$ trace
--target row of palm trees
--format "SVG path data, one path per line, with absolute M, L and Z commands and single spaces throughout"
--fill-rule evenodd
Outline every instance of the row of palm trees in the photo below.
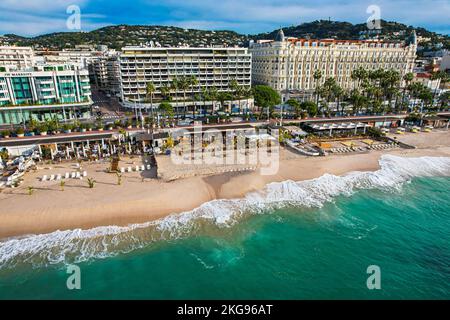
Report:
M 216 102 L 220 102 L 221 108 L 224 111 L 225 103 L 226 101 L 235 100 L 239 100 L 239 107 L 241 107 L 241 100 L 244 99 L 250 98 L 252 94 L 251 90 L 241 85 L 234 79 L 230 81 L 230 92 L 220 92 L 216 87 L 206 88 L 201 88 L 199 85 L 199 80 L 194 76 L 174 77 L 170 83 L 157 88 L 152 82 L 148 82 L 146 86 L 146 102 L 149 102 L 153 107 L 153 102 L 155 99 L 155 94 L 158 90 L 161 96 L 159 100 L 160 108 L 167 112 L 171 108 L 167 105 L 174 99 L 173 93 L 182 91 L 183 97 L 183 113 L 185 117 L 188 110 L 187 106 L 190 101 L 192 104 L 192 113 L 195 118 L 197 102 L 203 102 L 203 108 L 205 111 L 207 102 L 211 102 L 214 106 Z M 150 117 L 154 117 L 153 108 L 150 108 Z M 178 108 L 175 108 L 175 112 L 178 118 Z
M 326 114 L 330 113 L 329 103 L 335 103 L 337 113 L 343 113 L 346 106 L 351 105 L 355 114 L 363 110 L 373 114 L 387 112 L 397 112 L 420 109 L 436 110 L 445 105 L 444 99 L 448 99 L 447 95 L 442 95 L 440 107 L 434 103 L 438 91 L 438 87 L 430 88 L 418 82 L 413 82 L 414 76 L 412 73 L 407 73 L 402 77 L 398 71 L 381 69 L 375 70 L 367 70 L 363 68 L 358 68 L 352 72 L 351 77 L 355 83 L 352 89 L 346 90 L 341 87 L 333 77 L 327 78 L 320 85 L 319 83 L 322 78 L 322 71 L 316 71 L 313 75 L 315 82 L 315 102 L 319 109 L 319 113 Z M 430 80 L 436 80 L 440 79 L 442 84 L 449 81 L 449 76 L 444 72 L 433 72 Z

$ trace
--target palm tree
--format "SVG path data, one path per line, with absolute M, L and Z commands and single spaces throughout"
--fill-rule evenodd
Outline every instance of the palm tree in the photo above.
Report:
M 334 78 L 329 77 L 331 78 L 326 78 L 321 88 L 322 88 L 321 93 L 322 98 L 326 100 L 324 101 L 327 102 L 323 105 L 327 108 L 327 114 L 329 110 L 329 103 L 332 97 L 332 90 L 336 83 L 334 79 Z
M 169 121 L 170 121 L 173 119 L 174 115 L 173 106 L 167 101 L 162 101 L 159 106 L 159 111 L 160 109 L 161 113 L 168 117 Z
M 217 98 L 220 102 L 222 111 L 227 112 L 227 110 L 225 110 L 225 102 L 233 99 L 233 95 L 231 93 L 227 92 L 220 92 L 219 94 L 218 92 Z
M 350 93 L 349 100 L 352 104 L 353 108 L 353 112 L 355 115 L 364 108 L 367 108 L 368 100 L 368 98 L 357 89 L 353 89 Z
M 301 110 L 299 101 L 291 98 L 287 102 L 286 100 L 286 104 L 290 106 L 294 111 L 296 118 L 300 118 L 301 114 Z
M 177 94 L 178 90 L 180 90 L 181 80 L 180 78 L 176 77 L 174 77 L 171 82 L 170 85 L 170 89 L 175 92 L 175 97 L 176 103 L 178 103 Z M 175 109 L 176 109 L 175 113 L 178 119 L 179 116 L 179 108 L 176 107 Z
M 440 106 L 440 108 L 445 107 L 443 106 L 448 106 L 450 99 L 450 91 L 447 91 L 443 93 L 439 96 Z
M 338 84 L 337 83 L 332 87 L 333 94 L 337 101 L 337 112 L 340 112 L 341 99 L 344 97 L 345 92 L 343 88 Z M 341 113 L 343 113 L 344 110 L 343 109 Z
M 206 101 L 209 101 L 210 97 L 209 95 L 209 91 L 205 88 L 203 88 L 201 94 L 202 99 L 203 103 L 203 112 L 206 113 Z
M 401 78 L 399 72 L 391 69 L 385 72 L 384 73 L 381 78 L 381 85 L 383 89 L 385 99 L 388 100 L 390 109 L 392 109 L 392 105 L 391 104 L 394 96 L 397 96 L 398 90 L 398 86 L 400 82 Z M 397 106 L 397 100 L 396 98 L 394 107 L 396 110 Z
M 444 71 L 441 71 L 437 72 L 433 72 L 431 76 L 431 80 L 438 80 L 440 79 L 440 82 L 438 81 L 436 87 L 433 92 L 433 104 L 435 99 L 435 98 L 440 85 L 443 85 L 445 88 L 445 83 L 448 82 L 449 75 Z
M 150 109 L 151 111 L 149 115 L 151 118 L 153 124 L 153 117 L 154 119 L 153 110 L 153 96 L 156 89 L 153 83 L 152 82 L 148 82 L 146 86 L 146 95 L 147 99 L 150 103 Z
M 241 99 L 242 92 L 241 88 L 238 83 L 236 79 L 232 79 L 229 86 L 232 91 L 234 96 L 233 99 L 235 99 L 239 100 L 239 110 L 241 106 Z
M 322 77 L 322 72 L 320 70 L 316 70 L 313 75 L 313 77 L 315 81 L 316 98 L 316 105 L 318 105 L 319 98 L 318 89 L 318 83 L 319 81 Z
M 404 82 L 405 80 L 405 84 L 403 89 L 402 100 L 402 110 L 403 108 L 404 101 L 405 99 L 405 95 L 408 88 L 411 82 L 414 78 L 414 74 L 410 72 L 408 73 L 406 73 L 403 77 Z M 408 99 L 407 108 L 409 107 L 409 102 L 410 104 L 409 97 Z
M 186 93 L 190 86 L 190 79 L 187 77 L 183 77 L 179 79 L 177 79 L 177 87 L 178 89 L 183 91 L 184 115 L 185 118 L 186 116 L 187 108 Z
M 217 102 L 218 95 L 218 91 L 216 87 L 211 87 L 208 91 L 208 95 L 212 104 L 212 112 L 214 112 L 214 107 L 216 100 Z
M 192 98 L 193 104 L 193 116 L 195 117 L 196 108 L 196 104 L 195 103 L 197 99 L 196 98 L 194 92 L 194 87 L 198 86 L 199 82 L 197 78 L 193 75 L 188 78 L 188 82 L 191 89 Z
M 445 72 L 441 73 L 441 84 L 444 89 L 446 87 L 446 83 L 450 81 L 450 75 Z M 450 91 L 447 91 L 443 93 L 439 96 L 446 95 L 448 97 L 448 92 Z M 443 106 L 442 104 L 442 100 L 440 100 L 441 102 L 441 106 Z M 448 102 L 448 98 L 447 99 Z
M 193 118 L 195 119 L 196 112 L 196 108 L 197 102 L 203 101 L 202 100 L 202 95 L 200 94 L 194 94 L 193 97 L 193 104 L 194 102 L 193 111 Z
M 368 75 L 368 72 L 362 67 L 360 67 L 352 71 L 351 76 L 352 79 L 358 81 L 358 89 L 362 88 L 361 87 L 362 82 L 367 79 Z

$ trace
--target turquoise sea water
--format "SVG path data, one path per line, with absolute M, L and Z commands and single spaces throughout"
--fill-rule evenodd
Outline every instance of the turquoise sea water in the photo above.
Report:
M 95 250 L 84 251 L 80 245 L 71 247 L 62 259 L 58 254 L 59 246 L 34 240 L 34 248 L 17 256 L 17 246 L 3 244 L 0 251 L 4 258 L 0 262 L 0 298 L 67 299 L 272 299 L 450 299 L 450 177 L 412 177 L 388 186 L 383 182 L 377 187 L 360 186 L 365 179 L 359 178 L 351 193 L 343 191 L 331 199 L 324 201 L 322 206 L 309 206 L 291 202 L 287 205 L 270 207 L 253 214 L 240 216 L 237 223 L 225 226 L 200 221 L 187 232 L 171 237 L 149 226 L 129 231 L 126 238 L 97 238 L 95 242 L 83 242 L 83 246 L 95 246 Z M 67 276 L 63 261 L 75 261 L 81 269 L 81 290 L 70 291 L 66 287 Z M 369 265 L 378 265 L 381 270 L 381 290 L 368 290 L 366 284 L 367 276 L 366 270 Z M 105 254 L 101 242 L 112 243 L 116 241 L 141 243 L 132 249 L 116 242 L 114 249 L 123 253 Z M 284 185 L 284 192 L 293 193 L 293 189 Z M 325 192 L 314 183 L 315 191 Z M 28 243 L 18 242 L 22 247 Z

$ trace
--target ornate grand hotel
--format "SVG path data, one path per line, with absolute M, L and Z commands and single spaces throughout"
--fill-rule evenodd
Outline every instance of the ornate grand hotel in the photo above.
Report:
M 316 85 L 313 75 L 316 70 L 320 70 L 322 74 L 319 84 L 324 82 L 326 78 L 333 77 L 345 89 L 350 89 L 356 84 L 351 78 L 352 70 L 362 67 L 367 70 L 373 70 L 381 68 L 398 70 L 401 75 L 412 72 L 416 55 L 417 41 L 415 33 L 405 43 L 395 42 L 352 40 L 335 40 L 331 39 L 319 40 L 311 40 L 292 38 L 286 38 L 282 29 L 277 34 L 275 41 L 267 40 L 261 40 L 250 45 L 250 51 L 252 55 L 252 83 L 257 84 L 263 84 L 268 85 L 280 92 L 285 100 L 289 96 L 302 98 L 312 95 Z

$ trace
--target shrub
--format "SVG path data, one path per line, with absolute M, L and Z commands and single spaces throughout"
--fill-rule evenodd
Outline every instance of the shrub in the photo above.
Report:
M 380 138 L 384 136 L 384 135 L 379 128 L 369 127 L 367 131 L 367 134 L 372 137 L 375 138 Z
M 5 130 L 1 131 L 2 136 L 5 137 L 10 136 L 10 134 L 11 134 L 9 130 Z
M 87 181 L 89 188 L 94 188 L 94 186 L 96 182 L 94 179 L 90 178 L 88 178 Z
M 49 129 L 47 124 L 43 123 L 39 126 L 39 132 L 47 132 Z
M 67 123 L 63 125 L 63 130 L 66 131 L 72 130 L 73 126 L 70 124 Z

